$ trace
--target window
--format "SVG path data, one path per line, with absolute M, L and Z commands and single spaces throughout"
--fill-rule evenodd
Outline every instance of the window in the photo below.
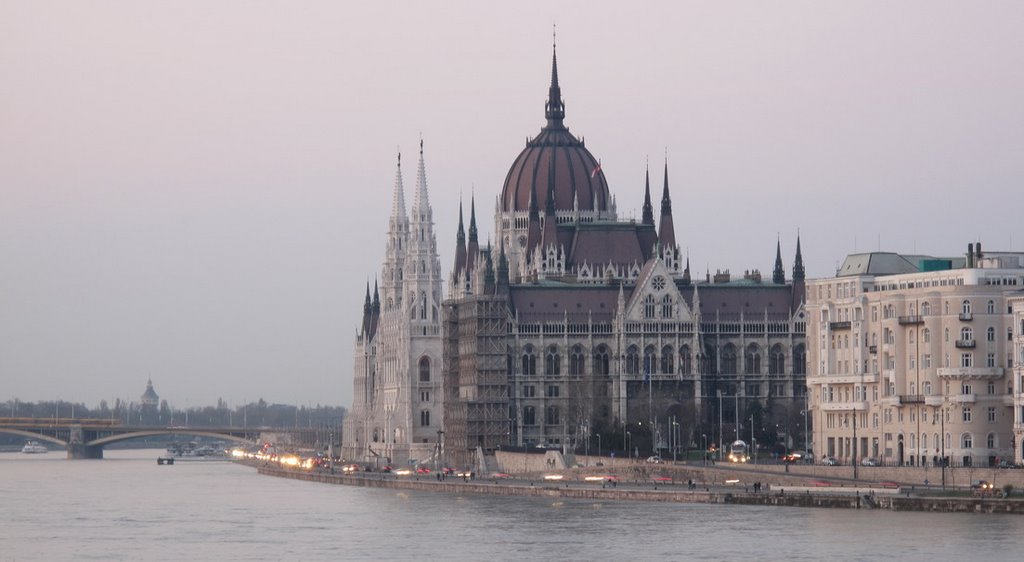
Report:
M 994 342 L 996 338 L 995 333 L 995 328 L 993 327 L 989 327 L 986 334 L 986 338 L 988 342 Z
M 635 375 L 639 373 L 639 355 L 637 347 L 632 345 L 627 348 L 626 359 L 626 373 L 628 374 Z
M 996 435 L 993 433 L 988 433 L 986 441 L 986 446 L 991 449 L 996 447 Z
M 761 384 L 751 383 L 746 385 L 746 395 L 750 397 L 757 397 L 761 395 Z
M 973 447 L 973 441 L 971 433 L 964 433 L 961 438 L 961 447 L 965 449 L 969 449 Z
M 599 375 L 607 375 L 610 373 L 609 366 L 609 352 L 607 346 L 603 344 L 598 346 L 593 358 L 593 366 L 594 374 Z
M 737 354 L 734 346 L 731 343 L 724 346 L 722 352 L 722 361 L 721 372 L 725 374 L 737 374 Z
M 420 394 L 420 401 L 423 402 L 429 402 L 430 400 L 430 392 L 428 391 L 421 391 Z
M 965 368 L 969 368 L 973 367 L 973 355 L 969 353 L 961 353 L 961 367 Z
M 643 317 L 646 319 L 653 319 L 655 316 L 655 301 L 653 295 L 647 295 L 643 301 Z
M 548 406 L 546 410 L 546 417 L 545 421 L 546 425 L 557 425 L 560 423 L 559 408 L 556 406 Z
M 549 398 L 555 398 L 559 397 L 560 393 L 560 387 L 557 385 L 548 385 L 546 388 L 546 396 Z
M 923 354 L 921 357 L 921 367 L 924 368 L 930 368 L 931 366 L 930 354 Z
M 525 385 L 521 388 L 523 388 L 523 398 L 531 398 L 535 397 L 536 393 L 536 389 L 534 385 Z
M 654 346 L 652 345 L 646 347 L 644 351 L 644 371 L 645 375 L 657 372 L 657 355 Z
M 430 359 L 425 356 L 420 359 L 419 364 L 419 382 L 430 382 Z
M 995 303 L 993 300 L 989 300 L 988 302 L 987 300 L 987 305 L 986 310 L 988 314 L 995 314 Z
M 925 343 L 930 343 L 930 330 L 926 328 L 922 331 L 922 341 Z
M 961 394 L 966 395 L 972 394 L 973 392 L 973 388 L 971 384 L 969 383 L 963 383 L 961 387 Z M 967 421 L 969 420 L 964 420 Z
M 760 373 L 761 359 L 759 348 L 756 344 L 751 344 L 746 348 L 745 359 L 745 374 L 756 374 Z
M 691 361 L 692 361 L 691 352 L 689 346 L 684 345 L 680 347 L 680 370 L 681 374 L 690 375 L 692 370 Z
M 925 381 L 922 385 L 922 389 L 924 393 L 924 395 L 928 396 L 932 395 L 932 386 L 931 382 L 927 381 Z
M 556 346 L 549 346 L 545 356 L 545 375 L 560 375 L 560 356 Z
M 528 345 L 524 349 L 522 360 L 522 373 L 525 375 L 536 375 L 536 357 L 532 346 Z
M 523 424 L 529 426 L 536 425 L 536 414 L 534 406 L 526 406 L 523 410 Z
M 660 370 L 661 373 L 669 374 L 674 373 L 674 351 L 672 347 L 667 345 L 662 348 Z
M 961 329 L 961 340 L 965 341 L 969 341 L 973 339 L 973 330 L 969 327 L 965 327 Z
M 661 317 L 667 319 L 671 319 L 673 316 L 673 302 L 671 296 L 666 294 L 662 297 L 661 302 Z
M 569 375 L 578 376 L 585 373 L 585 358 L 582 347 L 579 345 L 574 345 L 570 351 L 569 364 Z
M 785 356 L 781 344 L 776 344 L 769 350 L 769 374 L 776 375 L 784 374 L 785 370 Z
M 923 302 L 920 307 L 920 311 L 922 316 L 926 316 L 930 314 L 930 304 L 927 302 Z
M 962 303 L 961 313 L 965 315 L 971 314 L 972 310 L 971 302 L 968 300 L 963 300 Z
M 962 422 L 972 422 L 972 409 L 969 407 L 963 407 L 962 412 Z
M 430 426 L 430 410 L 421 410 L 421 426 Z
M 988 407 L 987 410 L 987 421 L 991 423 L 997 422 L 996 421 L 996 408 L 994 407 Z
M 987 367 L 992 368 L 996 367 L 996 358 L 995 353 L 988 353 L 986 359 L 986 365 Z

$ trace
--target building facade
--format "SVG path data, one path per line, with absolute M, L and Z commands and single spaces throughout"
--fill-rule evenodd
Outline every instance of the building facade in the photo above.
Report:
M 481 249 L 476 239 L 476 205 L 471 204 L 469 241 L 464 235 L 461 215 L 444 316 L 444 421 L 448 454 L 454 462 L 469 462 L 476 451 L 508 446 L 558 446 L 570 449 L 602 446 L 647 455 L 675 447 L 703 446 L 745 435 L 757 426 L 757 437 L 773 442 L 799 436 L 804 387 L 804 272 L 798 239 L 792 277 L 786 280 L 779 243 L 775 249 L 775 268 L 769 280 L 753 269 L 734 280 L 728 271 L 693 279 L 688 260 L 677 243 L 666 162 L 657 225 L 648 174 L 636 198 L 643 198 L 642 220 L 621 220 L 598 159 L 564 126 L 565 110 L 558 80 L 557 59 L 553 57 L 544 126 L 514 160 L 495 204 L 495 245 Z
M 891 465 L 939 466 L 943 458 L 952 465 L 987 466 L 1021 456 L 1014 446 L 1014 401 L 1014 350 L 1012 298 L 1024 281 L 1022 254 L 1006 253 L 982 254 L 980 245 L 971 245 L 966 258 L 936 258 L 879 252 L 847 256 L 836 277 L 808 282 L 807 288 L 808 389 L 816 455 L 834 457 L 846 464 L 869 458 Z
M 355 340 L 354 367 L 354 402 L 344 421 L 342 455 L 346 459 L 381 464 L 426 462 L 437 457 L 440 448 L 442 411 L 440 327 L 441 323 L 442 277 L 428 192 L 421 140 L 414 201 L 410 213 L 406 213 L 400 154 L 394 183 L 392 211 L 389 220 L 386 249 L 379 282 L 374 286 L 372 298 L 368 284 L 365 297 L 363 320 Z
M 1009 299 L 1009 309 L 1012 313 L 1011 326 L 1014 336 L 1011 375 L 1013 379 L 1013 434 L 1015 449 L 1014 462 L 1019 465 L 1024 465 L 1024 289 L 1018 289 Z

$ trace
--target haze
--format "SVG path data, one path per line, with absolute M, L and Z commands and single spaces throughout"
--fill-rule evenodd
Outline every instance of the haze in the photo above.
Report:
M 568 125 L 601 161 L 622 216 L 639 215 L 647 159 L 659 184 L 667 151 L 678 241 L 689 249 L 693 269 L 771 270 L 777 235 L 789 269 L 798 227 L 809 277 L 828 276 L 847 253 L 878 249 L 946 255 L 963 253 L 969 241 L 981 240 L 987 249 L 1019 249 L 1023 167 L 1024 6 L 1021 2 L 663 3 L 584 2 L 446 3 L 31 1 L 0 3 L 0 399 L 137 400 L 150 376 L 158 393 L 175 407 L 256 400 L 351 405 L 352 347 L 367 279 L 380 272 L 397 149 L 414 163 L 421 134 L 444 269 L 452 264 L 458 202 L 476 194 L 483 241 L 493 229 L 493 206 L 512 160 L 542 125 L 550 68 L 552 23 L 557 23 L 559 69 Z M 407 191 L 416 178 L 406 166 Z

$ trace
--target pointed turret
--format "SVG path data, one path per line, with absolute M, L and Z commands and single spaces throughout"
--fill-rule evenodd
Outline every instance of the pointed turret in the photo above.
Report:
M 375 279 L 374 287 L 369 326 L 369 330 L 368 331 L 370 340 L 374 337 L 380 318 L 380 301 L 377 281 Z
M 489 243 L 485 253 L 484 290 L 484 294 L 489 295 L 494 293 L 495 289 L 495 273 L 491 256 L 491 249 Z
M 455 257 L 455 262 L 453 270 L 453 276 L 458 278 L 462 275 L 466 268 L 467 260 L 467 253 L 466 238 L 463 220 L 463 209 L 461 201 L 459 207 L 459 220 L 457 234 Z
M 405 219 L 406 215 L 403 184 L 401 170 L 401 154 L 398 153 L 393 195 L 393 201 L 391 219 L 393 222 L 397 219 Z
M 798 232 L 796 247 L 796 253 L 793 271 L 793 281 L 801 281 L 801 282 L 805 280 L 805 271 L 802 257 L 800 237 Z
M 685 268 L 683 274 L 682 280 L 685 286 L 691 284 L 691 278 L 689 257 L 687 253 Z
M 497 294 L 507 294 L 509 283 L 509 266 L 504 247 L 504 243 L 500 247 L 499 259 L 497 268 L 496 291 Z
M 659 228 L 659 241 L 663 249 L 674 251 L 676 246 L 671 206 L 671 202 L 669 193 L 668 178 L 667 159 L 666 158 L 664 173 L 664 177 L 663 194 L 661 204 L 661 212 Z
M 418 165 L 417 170 L 416 193 L 413 206 L 413 212 L 419 220 L 424 221 L 429 219 L 430 211 L 424 160 L 423 140 L 421 139 Z
M 654 226 L 653 211 L 650 194 L 650 189 L 649 168 L 645 173 L 645 193 L 642 214 L 642 224 Z
M 777 240 L 777 253 L 773 273 L 773 283 L 778 284 L 785 284 L 785 279 L 784 268 L 781 253 L 781 244 L 779 240 Z
M 480 252 L 478 238 L 475 214 L 475 196 L 471 196 L 471 214 L 468 235 L 468 240 L 466 264 L 467 272 L 472 272 L 475 268 L 477 258 Z
M 531 186 L 528 220 L 527 242 L 525 254 L 527 263 L 531 262 L 535 248 L 540 244 L 541 240 L 540 218 L 536 190 L 535 186 Z M 520 271 L 520 276 L 524 273 Z
M 369 284 L 368 279 L 367 282 L 363 309 L 362 332 L 363 336 L 367 334 L 369 330 L 372 311 L 372 305 Z
M 549 97 L 545 104 L 545 116 L 547 120 L 547 126 L 550 128 L 564 128 L 563 122 L 565 115 L 565 109 L 564 104 L 561 98 L 557 69 L 557 56 L 555 44 L 553 42 L 553 51 L 551 81 L 549 89 Z
M 555 177 L 556 179 L 554 154 L 552 151 L 549 155 L 548 170 L 548 187 L 546 204 L 545 208 L 542 244 L 542 249 L 547 250 L 548 246 L 553 245 L 557 247 L 557 223 L 555 203 Z

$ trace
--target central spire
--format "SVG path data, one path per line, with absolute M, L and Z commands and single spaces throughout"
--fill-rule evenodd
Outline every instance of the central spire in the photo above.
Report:
M 558 81 L 556 45 L 553 38 L 553 51 L 551 81 L 549 89 L 549 98 L 545 105 L 545 116 L 548 121 L 548 127 L 563 127 L 563 121 L 565 114 L 564 104 L 561 98 L 560 89 Z

